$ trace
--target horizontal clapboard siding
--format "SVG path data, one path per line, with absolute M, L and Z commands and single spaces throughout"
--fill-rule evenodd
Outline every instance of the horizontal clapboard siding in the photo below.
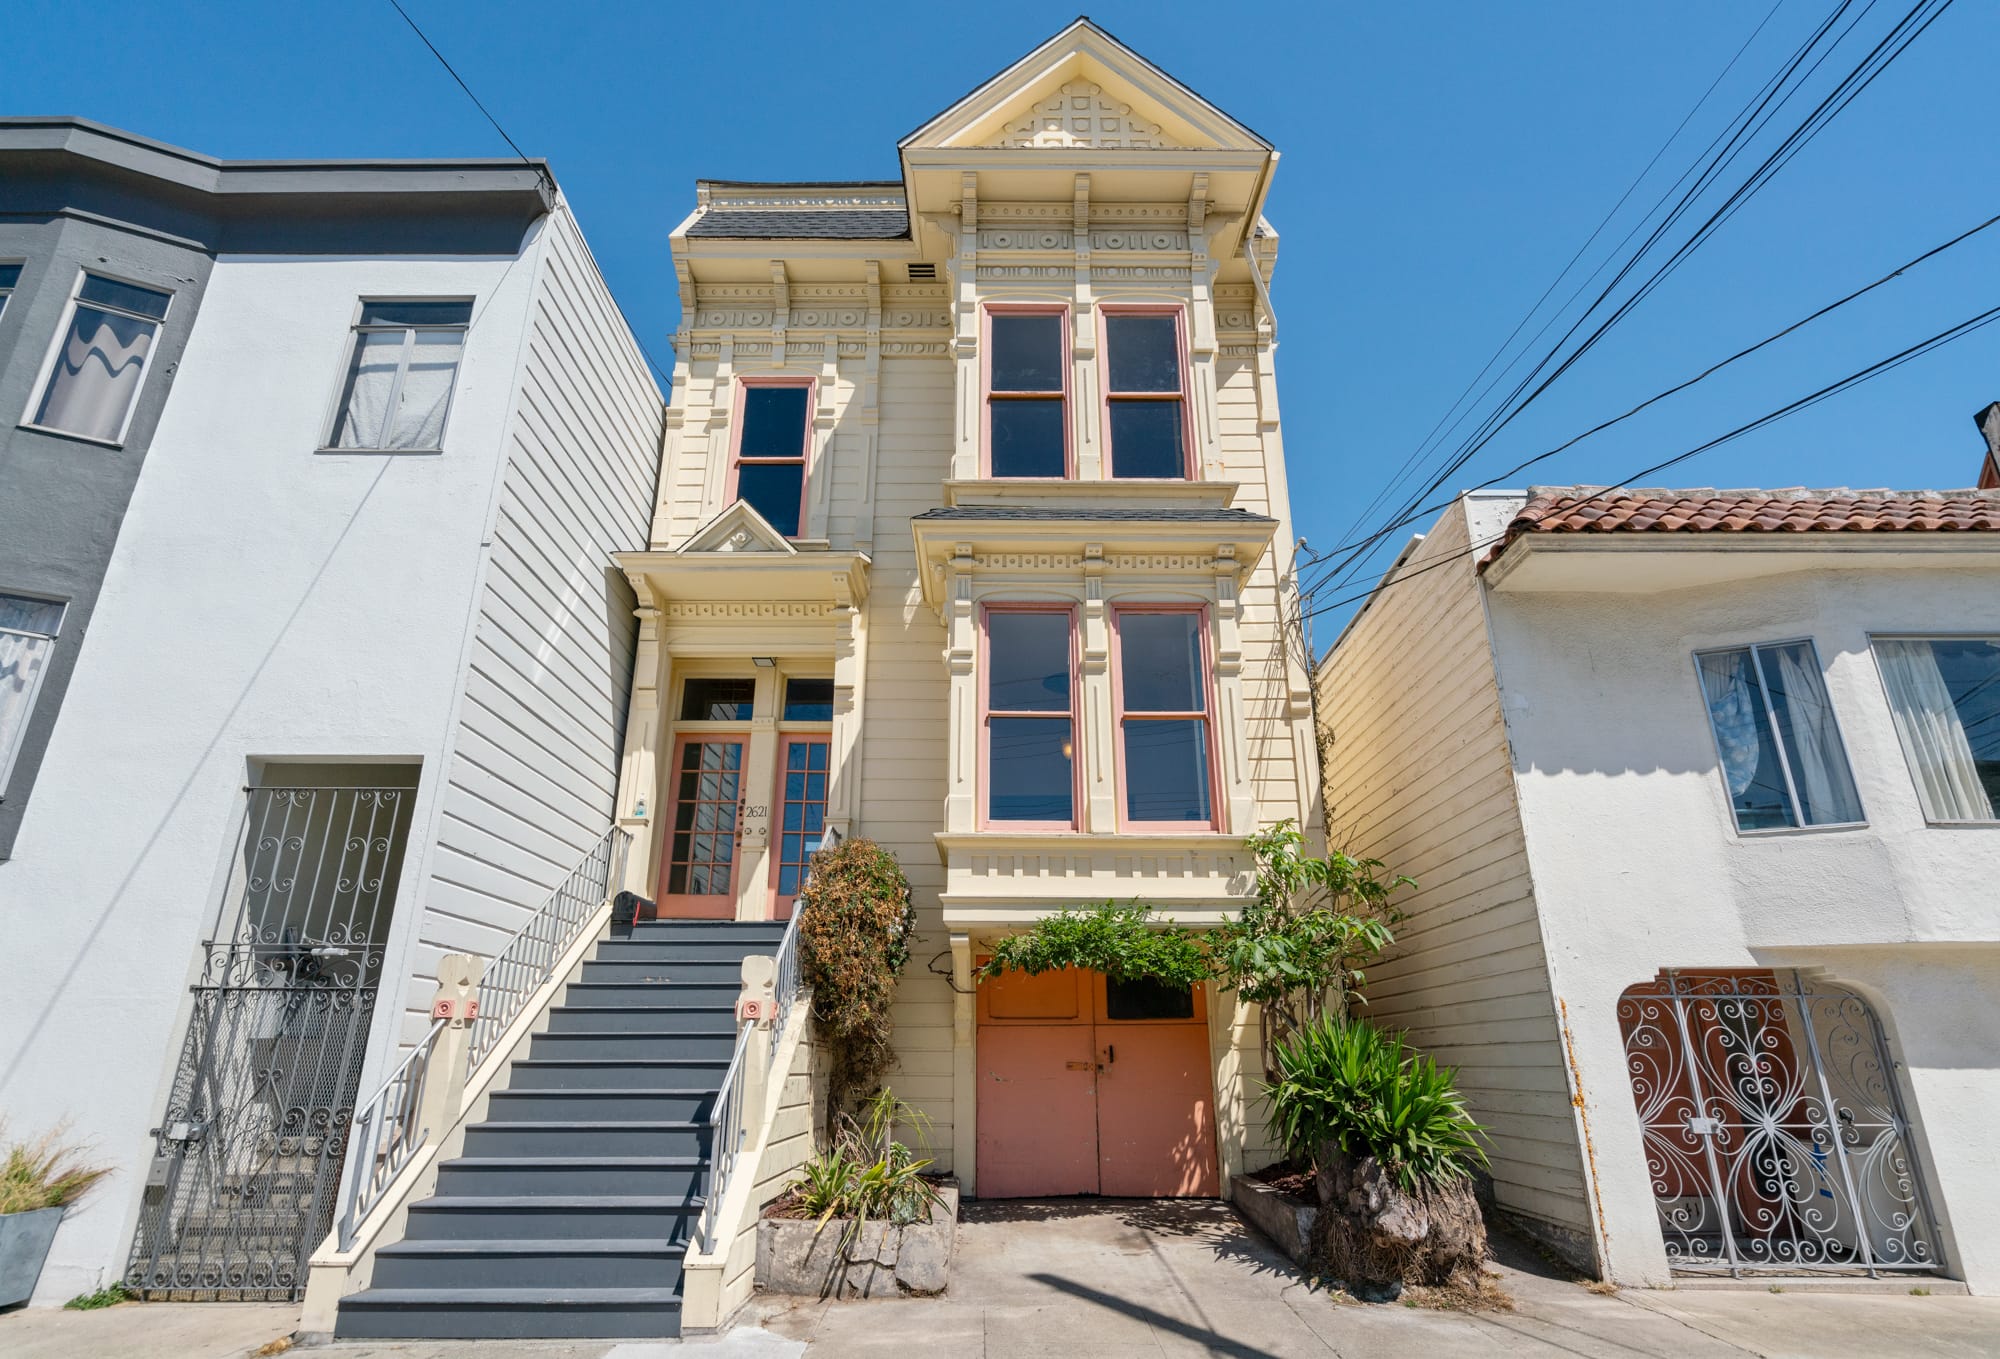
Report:
M 523 347 L 479 610 L 448 772 L 417 968 L 405 998 L 405 1034 L 422 1032 L 439 957 L 457 950 L 492 956 L 611 825 L 636 635 L 633 594 L 609 554 L 644 547 L 654 497 L 663 419 L 662 397 L 565 204 L 547 220 Z
M 1416 878 L 1421 887 L 1398 898 L 1406 915 L 1393 950 L 1370 970 L 1368 1017 L 1407 1031 L 1416 1045 L 1459 1070 L 1460 1086 L 1475 1116 L 1490 1129 L 1495 1194 L 1504 1207 L 1590 1239 L 1584 1170 L 1479 591 L 1470 558 L 1461 558 L 1385 591 L 1347 632 L 1316 674 L 1321 720 L 1328 738 L 1325 773 L 1328 823 L 1334 843 Z M 1468 539 L 1463 507 L 1452 508 L 1397 573 L 1403 575 L 1464 552 Z

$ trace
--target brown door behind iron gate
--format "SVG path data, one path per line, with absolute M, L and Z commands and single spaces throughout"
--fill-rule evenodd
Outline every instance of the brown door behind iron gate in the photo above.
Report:
M 1796 971 L 1669 971 L 1623 993 L 1618 1013 L 1660 1224 L 1671 1268 L 1681 1274 L 1888 1274 L 1938 1270 L 1935 1231 L 1883 1033 L 1866 1000 L 1844 988 Z
M 203 945 L 203 965 L 166 1110 L 153 1134 L 154 1152 L 124 1283 L 146 1298 L 189 1300 L 295 1300 L 303 1295 L 308 1257 L 330 1229 L 414 800 L 413 769 L 410 785 L 261 786 L 248 791 L 245 819 L 215 929 Z

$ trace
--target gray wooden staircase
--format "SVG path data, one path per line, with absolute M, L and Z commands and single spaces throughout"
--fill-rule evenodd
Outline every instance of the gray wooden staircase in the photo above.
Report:
M 638 924 L 628 936 L 604 939 L 549 1013 L 549 1022 L 490 1098 L 486 1120 L 467 1128 L 462 1156 L 440 1163 L 435 1195 L 411 1205 L 404 1239 L 378 1250 L 370 1287 L 341 1300 L 335 1334 L 342 1339 L 463 1338 L 667 1338 L 680 1333 L 682 1261 L 701 1209 L 713 1105 L 734 1049 L 740 962 L 747 955 L 776 953 L 784 923 L 674 921 Z

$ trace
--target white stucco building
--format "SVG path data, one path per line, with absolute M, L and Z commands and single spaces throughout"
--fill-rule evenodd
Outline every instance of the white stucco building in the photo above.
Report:
M 1933 1275 L 2000 1292 L 2000 904 L 2000 494 L 1656 491 L 1570 489 L 1466 496 L 1406 551 L 1318 669 L 1331 838 L 1418 878 L 1395 949 L 1371 974 L 1371 1013 L 1460 1070 L 1461 1087 L 1491 1136 L 1493 1192 L 1501 1206 L 1582 1263 L 1623 1284 L 1723 1275 Z
M 54 343 L 61 297 L 105 274 L 164 317 L 158 343 L 177 361 L 144 378 L 159 413 L 112 439 L 41 429 L 51 482 L 33 489 L 47 513 L 92 489 L 93 469 L 150 435 L 129 501 L 101 507 L 115 542 L 87 624 L 57 638 L 75 650 L 65 689 L 31 696 L 49 732 L 31 792 L 21 776 L 6 790 L 19 824 L 0 882 L 0 1103 L 17 1138 L 65 1123 L 116 1173 L 64 1221 L 36 1299 L 54 1303 L 114 1279 L 175 1296 L 292 1298 L 330 1220 L 356 1094 L 371 1089 L 399 1046 L 424 1031 L 438 958 L 455 949 L 487 956 L 609 833 L 635 629 L 630 590 L 607 556 L 643 536 L 655 478 L 662 399 L 545 165 L 524 162 L 226 163 L 70 119 L 4 128 L 0 174 L 57 202 L 124 214 L 136 239 L 171 230 L 190 258 L 166 264 L 103 246 L 86 263 L 29 255 L 22 287 L 48 282 L 50 310 L 8 307 L 0 349 L 31 373 Z M 105 332 L 77 325 L 55 364 L 110 362 Z M 25 379 L 0 420 L 33 422 Z M 41 600 L 62 588 L 5 579 Z

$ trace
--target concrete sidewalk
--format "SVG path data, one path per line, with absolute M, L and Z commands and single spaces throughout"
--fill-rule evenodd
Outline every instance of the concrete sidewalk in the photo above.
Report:
M 1476 1355 L 1659 1357 L 1764 1356 L 1995 1356 L 2000 1359 L 2000 1298 L 1751 1291 L 1633 1291 L 1602 1296 L 1548 1271 L 1530 1254 L 1499 1240 L 1501 1283 L 1517 1299 L 1514 1311 L 1474 1315 L 1359 1304 L 1306 1288 L 1275 1248 L 1218 1203 L 1080 1200 L 965 1206 L 950 1292 L 943 1298 L 837 1303 L 770 1297 L 755 1299 L 727 1335 L 685 1342 L 497 1341 L 349 1342 L 291 1353 L 338 1359 L 820 1359 L 961 1355 L 995 1359 L 1220 1355 L 1243 1359 L 1343 1356 L 1347 1359 L 1448 1359 Z M 88 1313 L 33 1311 L 0 1315 L 0 1354 L 12 1359 L 143 1356 L 147 1359 L 241 1359 L 293 1329 L 296 1308 L 264 1305 L 146 1304 Z
M 1602 1295 L 1552 1275 L 1531 1256 L 1502 1240 L 1502 1283 L 1517 1301 L 1515 1311 L 1475 1315 L 1357 1304 L 1300 1285 L 1288 1260 L 1220 1203 L 1082 1201 L 966 1207 L 948 1297 L 832 1304 L 759 1298 L 744 1319 L 778 1336 L 807 1342 L 810 1359 L 845 1359 L 849 1356 L 959 1354 L 1008 1359 L 1087 1355 L 1116 1359 L 1196 1355 L 1257 1359 L 1339 1355 L 1347 1359 L 1449 1359 L 1460 1355 L 1793 1356 L 2000 1355 L 2000 1299 L 1714 1291 L 1641 1291 Z

